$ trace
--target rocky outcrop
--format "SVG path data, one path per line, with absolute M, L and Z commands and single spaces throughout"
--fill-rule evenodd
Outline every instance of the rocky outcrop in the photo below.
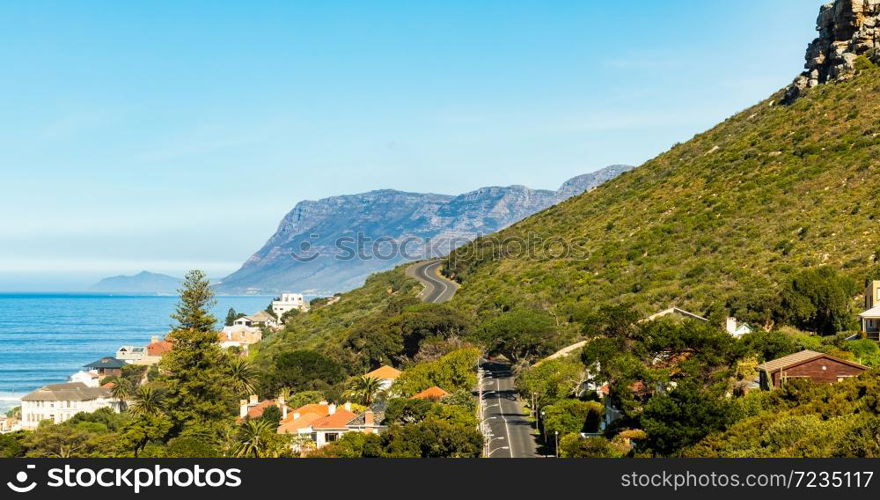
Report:
M 875 62 L 880 62 L 880 0 L 837 0 L 822 6 L 817 22 L 818 37 L 807 48 L 805 70 L 787 89 L 782 102 L 787 104 L 795 101 L 806 90 L 828 82 L 841 81 L 849 78 L 856 73 L 856 61 L 859 56 L 865 56 Z
M 401 192 L 386 190 L 300 202 L 283 218 L 275 234 L 233 274 L 221 280 L 217 290 L 226 293 L 275 293 L 283 291 L 297 291 L 315 294 L 324 294 L 347 290 L 361 285 L 369 274 L 389 269 L 403 261 L 441 256 L 477 237 L 495 232 L 566 199 L 590 190 L 632 168 L 628 166 L 614 165 L 593 173 L 572 178 L 556 191 L 531 189 L 525 186 L 487 187 L 457 196 Z

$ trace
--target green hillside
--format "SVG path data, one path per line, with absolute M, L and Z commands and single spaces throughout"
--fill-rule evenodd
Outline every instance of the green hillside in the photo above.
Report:
M 768 319 L 766 302 L 794 271 L 826 264 L 861 282 L 880 258 L 880 234 L 877 230 L 880 200 L 880 70 L 862 59 L 860 74 L 849 82 L 819 86 L 790 106 L 777 105 L 781 92 L 595 190 L 551 208 L 501 232 L 455 251 L 447 261 L 447 274 L 464 284 L 454 302 L 484 317 L 515 307 L 544 309 L 561 318 L 608 303 L 629 303 L 644 313 L 675 306 L 706 313 L 724 308 L 744 319 L 760 323 Z M 552 254 L 560 248 L 559 237 L 581 251 L 577 256 L 554 258 Z M 522 255 L 520 241 L 526 241 L 533 255 Z M 552 246 L 533 242 L 558 238 Z M 515 255 L 502 255 L 498 248 L 505 248 Z

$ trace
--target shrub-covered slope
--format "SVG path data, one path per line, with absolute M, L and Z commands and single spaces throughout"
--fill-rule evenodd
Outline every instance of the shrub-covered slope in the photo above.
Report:
M 593 191 L 546 210 L 502 232 L 459 249 L 448 258 L 445 272 L 463 284 L 455 302 L 484 315 L 519 306 L 549 309 L 563 315 L 574 303 L 594 307 L 605 303 L 630 302 L 645 313 L 674 305 L 702 312 L 721 306 L 746 318 L 759 316 L 763 301 L 794 271 L 826 263 L 857 279 L 865 276 L 880 257 L 880 236 L 877 232 L 880 200 L 880 71 L 865 60 L 859 75 L 847 82 L 819 86 L 788 107 L 777 104 L 781 93 L 735 116 Z M 558 257 L 562 241 L 576 249 L 575 255 Z M 541 240 L 554 242 L 550 252 L 541 252 Z M 525 241 L 531 255 L 521 252 Z

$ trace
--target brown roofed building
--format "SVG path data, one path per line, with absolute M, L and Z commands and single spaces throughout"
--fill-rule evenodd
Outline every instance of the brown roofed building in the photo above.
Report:
M 860 375 L 868 368 L 857 363 L 814 351 L 806 350 L 767 362 L 756 367 L 760 374 L 760 384 L 763 389 L 768 390 L 772 388 L 782 387 L 787 380 L 796 379 L 806 379 L 822 383 L 834 383 Z

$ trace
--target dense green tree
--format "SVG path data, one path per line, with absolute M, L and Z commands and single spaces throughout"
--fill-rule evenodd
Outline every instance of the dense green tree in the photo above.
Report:
M 377 458 L 382 456 L 383 452 L 383 448 L 382 437 L 376 434 L 371 434 L 356 432 L 351 432 L 345 434 L 338 440 L 310 454 L 308 458 Z
M 131 420 L 121 431 L 121 439 L 126 442 L 128 446 L 132 451 L 136 459 L 150 441 L 159 441 L 163 440 L 171 429 L 172 425 L 171 421 L 162 414 L 152 413 L 143 413 Z
M 487 347 L 489 352 L 503 355 L 512 361 L 529 360 L 551 352 L 556 329 L 556 325 L 551 316 L 543 311 L 528 309 L 515 309 L 488 321 L 482 327 L 481 339 Z
M 476 366 L 480 356 L 479 350 L 472 348 L 465 348 L 450 353 L 433 362 L 418 363 L 406 370 L 395 382 L 391 389 L 392 393 L 403 396 L 410 396 L 436 385 L 447 392 L 454 392 L 458 390 L 470 390 L 476 386 Z
M 583 438 L 578 434 L 574 433 L 562 436 L 559 445 L 559 456 L 562 458 L 620 458 L 623 454 L 620 448 L 616 446 L 606 439 L 601 437 L 591 437 Z
M 23 432 L 14 433 L 0 434 L 0 458 L 19 458 L 23 456 L 25 450 L 22 444 Z
M 247 315 L 245 314 L 236 312 L 234 308 L 230 308 L 227 313 L 224 323 L 225 326 L 232 326 L 236 320 Z
M 282 416 L 282 410 L 276 405 L 271 405 L 266 407 L 263 411 L 262 415 L 260 416 L 260 420 L 264 420 L 277 428 L 281 420 Z
M 282 324 L 287 324 L 292 322 L 294 318 L 295 318 L 301 314 L 301 311 L 298 309 L 291 309 L 282 314 L 280 320 Z
M 219 458 L 220 454 L 213 444 L 202 437 L 188 436 L 180 436 L 172 439 L 168 441 L 164 455 L 167 458 Z
M 569 357 L 548 361 L 523 371 L 516 378 L 517 389 L 528 399 L 533 395 L 537 398 L 537 402 L 541 406 L 552 404 L 560 400 L 578 395 L 585 376 L 585 367 L 575 355 Z
M 758 331 L 745 335 L 742 339 L 749 351 L 757 357 L 759 361 L 769 361 L 796 352 L 800 350 L 797 344 L 793 338 L 780 332 L 776 331 L 767 332 L 763 331 Z
M 482 454 L 483 438 L 473 425 L 465 427 L 434 418 L 427 418 L 421 422 L 402 426 L 391 426 L 383 436 L 384 456 L 398 458 L 477 458 Z
M 852 298 L 859 291 L 854 280 L 842 275 L 830 267 L 825 266 L 803 271 L 790 280 L 782 293 L 782 319 L 799 328 L 825 335 L 830 335 L 854 328 L 855 317 L 852 308 Z
M 342 366 L 329 358 L 314 351 L 302 350 L 281 352 L 272 360 L 272 364 L 268 370 L 262 374 L 262 392 L 274 395 L 279 389 L 286 387 L 297 391 L 308 390 L 319 388 L 323 389 L 331 385 L 341 382 L 344 378 L 345 374 Z
M 178 323 L 168 337 L 175 347 L 161 360 L 167 392 L 165 400 L 167 411 L 174 424 L 174 432 L 199 432 L 216 428 L 219 423 L 234 415 L 236 400 L 230 382 L 229 356 L 222 351 L 217 341 L 218 335 L 214 328 L 216 322 L 209 309 L 214 303 L 213 293 L 204 274 L 199 271 L 192 271 L 186 276 L 176 311 L 172 316 Z
M 401 425 L 416 423 L 423 421 L 430 413 L 434 405 L 431 401 L 418 399 L 395 398 L 389 401 L 385 413 L 385 418 L 387 423 Z
M 649 449 L 662 456 L 674 455 L 713 432 L 722 430 L 732 423 L 735 417 L 732 405 L 727 401 L 693 383 L 683 383 L 667 393 L 655 394 L 645 405 L 641 421 L 643 428 L 647 434 L 647 442 Z
M 194 270 L 187 273 L 180 290 L 180 298 L 174 313 L 170 316 L 178 323 L 171 328 L 175 331 L 193 331 L 203 333 L 210 333 L 214 331 L 217 320 L 210 312 L 211 308 L 216 304 L 214 293 L 204 272 L 199 270 Z
M 595 402 L 587 402 L 571 399 L 567 399 L 542 408 L 543 415 L 542 419 L 544 428 L 547 435 L 553 435 L 558 432 L 560 436 L 568 434 L 585 432 L 592 433 L 598 432 L 600 423 L 603 413 L 603 407 L 601 403 Z

